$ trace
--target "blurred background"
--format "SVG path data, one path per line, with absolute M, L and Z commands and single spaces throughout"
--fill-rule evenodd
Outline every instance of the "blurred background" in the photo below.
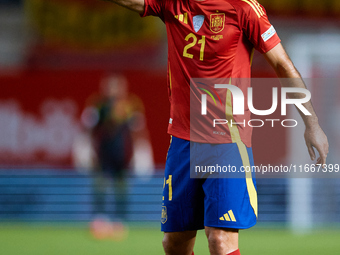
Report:
M 164 163 L 170 139 L 166 132 L 169 116 L 169 107 L 166 83 L 167 61 L 167 44 L 164 24 L 154 17 L 140 19 L 139 15 L 107 2 L 92 0 L 0 0 L 0 237 L 1 241 L 0 250 L 4 254 L 64 254 L 73 252 L 87 254 L 162 254 L 160 225 Z M 289 252 L 304 254 L 335 253 L 340 251 L 340 182 L 336 174 L 323 179 L 302 178 L 258 179 L 259 209 L 259 224 L 250 231 L 241 232 L 241 252 L 252 254 L 285 254 Z M 340 142 L 338 127 L 340 120 L 339 86 L 340 56 L 340 0 L 258 0 L 264 6 L 283 43 L 311 90 L 320 122 L 330 140 L 329 164 L 339 164 Z M 300 164 L 311 163 L 303 140 L 303 124 L 294 129 L 274 128 L 266 127 L 254 130 L 253 147 L 256 164 Z M 252 69 L 253 77 L 276 77 L 271 68 L 260 54 L 256 54 Z M 271 90 L 259 91 L 261 85 L 255 84 L 255 108 L 266 109 L 271 106 Z M 204 233 L 199 234 L 195 254 L 208 254 Z M 293 110 L 291 116 L 299 120 Z M 271 117 L 280 118 L 279 112 Z M 108 159 L 108 154 L 115 156 Z

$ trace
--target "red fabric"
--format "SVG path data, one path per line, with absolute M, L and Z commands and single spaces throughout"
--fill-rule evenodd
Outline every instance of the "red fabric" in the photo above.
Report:
M 171 119 L 168 129 L 168 133 L 177 137 L 198 142 L 221 143 L 232 143 L 231 136 L 227 125 L 223 125 L 223 130 L 218 134 L 212 130 L 212 119 L 204 119 L 210 116 L 202 117 L 198 126 L 191 126 L 192 130 L 190 135 L 190 83 L 190 78 L 250 78 L 251 74 L 250 66 L 252 49 L 255 48 L 262 53 L 268 52 L 280 42 L 278 35 L 273 33 L 271 38 L 265 40 L 261 37 L 266 31 L 270 31 L 271 25 L 263 8 L 255 1 L 246 2 L 237 0 L 227 0 L 223 1 L 217 0 L 202 1 L 188 0 L 145 0 L 145 11 L 142 16 L 152 15 L 160 17 L 166 25 L 168 40 L 168 90 L 171 107 L 170 114 Z M 252 130 L 248 125 L 244 126 L 238 126 L 242 141 L 249 147 L 251 146 L 251 136 Z M 204 21 L 199 30 L 195 32 L 193 18 L 203 14 Z M 234 116 L 235 122 L 243 122 L 244 118 L 247 123 L 251 116 L 245 105 L 245 116 Z M 240 88 L 245 92 L 248 85 Z M 220 94 L 222 104 L 226 104 L 224 100 Z M 219 89 L 225 96 L 225 89 Z M 200 97 L 196 97 L 200 106 Z
M 232 252 L 227 254 L 228 255 L 241 255 L 239 249 L 236 250 Z

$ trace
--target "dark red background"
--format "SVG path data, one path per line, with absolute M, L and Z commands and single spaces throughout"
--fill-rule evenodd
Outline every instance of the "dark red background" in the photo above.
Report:
M 41 117 L 39 108 L 41 104 L 46 98 L 50 98 L 58 100 L 69 99 L 73 100 L 78 106 L 78 115 L 79 117 L 86 104 L 87 99 L 93 94 L 98 93 L 101 80 L 111 74 L 112 72 L 101 70 L 45 70 L 39 69 L 35 70 L 31 70 L 14 71 L 9 74 L 4 74 L 0 75 L 0 85 L 1 89 L 0 100 L 14 99 L 19 102 L 24 112 L 34 114 L 37 118 Z M 119 72 L 126 76 L 129 82 L 129 90 L 141 98 L 145 107 L 145 111 L 150 138 L 154 153 L 154 157 L 156 165 L 163 166 L 165 162 L 165 158 L 169 143 L 169 136 L 166 132 L 169 116 L 169 105 L 166 84 L 166 70 L 156 71 L 137 71 L 130 70 Z M 263 128 L 254 128 L 253 144 L 255 160 L 257 164 L 264 163 L 278 163 L 286 154 L 285 131 L 282 127 L 271 128 L 268 122 Z M 255 84 L 254 89 L 254 104 L 257 109 L 268 109 L 271 105 L 271 87 L 262 88 Z M 71 164 L 71 156 L 57 162 L 52 163 L 57 166 L 66 166 Z M 35 161 L 20 162 L 20 164 L 37 165 L 45 163 L 43 157 Z M 272 73 L 261 72 L 255 69 L 255 76 L 272 76 Z M 279 109 L 278 111 L 271 118 L 280 118 Z M 258 115 L 252 117 L 258 119 Z

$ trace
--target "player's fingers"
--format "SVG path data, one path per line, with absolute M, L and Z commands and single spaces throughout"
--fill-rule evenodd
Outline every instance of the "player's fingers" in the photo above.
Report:
M 328 147 L 327 149 L 324 145 L 322 148 L 316 148 L 319 153 L 320 156 L 317 161 L 317 164 L 326 164 L 326 160 L 328 152 Z
M 310 157 L 313 162 L 315 159 L 315 153 L 312 145 L 308 143 L 307 146 Z
M 326 164 L 326 158 L 319 157 L 316 164 L 318 164 L 322 165 L 322 166 Z
M 322 165 L 326 164 L 327 153 L 323 151 L 324 152 L 318 152 L 320 153 L 320 157 L 321 163 Z
M 320 156 L 317 160 L 317 163 L 315 164 L 322 164 L 322 160 Z
M 318 148 L 318 151 L 320 155 L 321 160 L 321 164 L 326 164 L 326 160 L 329 150 L 329 145 L 327 139 L 323 144 L 321 148 Z

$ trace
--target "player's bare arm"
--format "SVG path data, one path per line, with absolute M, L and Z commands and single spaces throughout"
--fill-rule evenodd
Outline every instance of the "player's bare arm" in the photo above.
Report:
M 313 108 L 311 101 L 310 101 L 302 105 L 312 114 L 310 116 L 306 116 L 299 111 L 300 114 L 304 122 L 306 127 L 305 134 L 304 134 L 306 143 L 311 159 L 314 160 L 316 156 L 313 147 L 316 148 L 320 155 L 317 162 L 319 164 L 325 164 L 329 146 L 327 138 L 325 134 L 319 125 L 317 116 Z M 284 49 L 281 44 L 279 44 L 264 55 L 267 60 L 275 70 L 279 78 L 291 78 L 293 79 L 288 79 L 282 82 L 282 86 L 302 88 L 306 88 L 300 74 L 295 67 Z M 291 98 L 302 98 L 305 96 L 300 93 L 290 93 L 289 96 Z
M 136 12 L 140 13 L 141 15 L 144 11 L 145 5 L 144 0 L 102 0 L 105 1 L 112 2 Z

